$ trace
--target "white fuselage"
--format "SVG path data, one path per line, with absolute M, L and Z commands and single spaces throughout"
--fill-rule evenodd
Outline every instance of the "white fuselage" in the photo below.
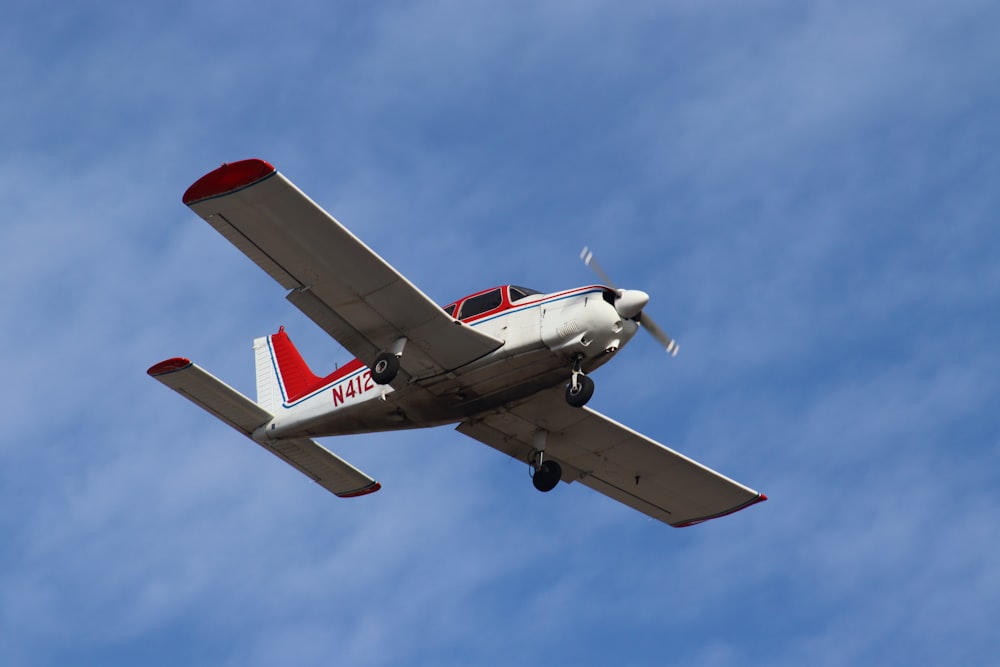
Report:
M 344 373 L 332 378 L 330 383 L 293 402 L 285 400 L 272 421 L 259 429 L 254 437 L 260 441 L 303 436 L 320 436 L 421 427 L 455 422 L 556 385 L 569 383 L 573 360 L 579 358 L 583 372 L 590 372 L 607 362 L 639 330 L 636 321 L 623 318 L 605 295 L 614 293 L 606 287 L 592 286 L 549 294 L 534 294 L 511 302 L 505 285 L 502 305 L 462 320 L 464 326 L 471 326 L 504 342 L 496 351 L 450 372 L 426 377 L 414 377 L 401 387 L 383 386 L 374 383 L 369 369 L 356 361 L 343 367 Z M 461 313 L 462 302 L 455 304 Z

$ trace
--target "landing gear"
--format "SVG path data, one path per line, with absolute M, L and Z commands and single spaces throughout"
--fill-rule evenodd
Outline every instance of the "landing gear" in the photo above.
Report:
M 371 370 L 371 375 L 372 379 L 376 384 L 383 385 L 387 385 L 394 379 L 398 372 L 400 367 L 399 357 L 391 353 L 380 353 L 376 358 Z
M 582 407 L 589 401 L 593 394 L 595 389 L 595 385 L 592 379 L 584 375 L 582 375 L 576 378 L 576 382 L 567 386 L 565 394 L 567 403 L 573 407 Z
M 539 492 L 549 492 L 557 485 L 561 478 L 562 473 L 560 465 L 555 461 L 550 459 L 545 461 L 535 469 L 532 478 L 533 485 Z
M 528 462 L 532 472 L 532 481 L 535 488 L 541 492 L 548 492 L 555 488 L 562 476 L 561 467 L 557 461 L 550 459 L 545 459 L 545 449 L 547 434 L 543 429 L 533 435 L 533 448 L 528 458 Z
M 582 370 L 582 355 L 578 355 L 574 361 L 571 382 L 567 387 L 565 395 L 567 403 L 573 407 L 583 407 L 590 399 L 593 395 L 595 387 L 594 381 L 584 374 Z
M 400 360 L 407 341 L 406 337 L 400 337 L 393 342 L 390 351 L 381 353 L 376 357 L 375 362 L 371 368 L 371 375 L 372 379 L 376 384 L 385 385 L 391 383 L 398 373 L 400 366 Z

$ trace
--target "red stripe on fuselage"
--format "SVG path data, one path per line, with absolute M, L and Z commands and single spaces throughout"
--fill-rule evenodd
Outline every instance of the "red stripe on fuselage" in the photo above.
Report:
M 594 290 L 610 290 L 611 288 L 600 285 L 591 285 L 544 295 L 533 295 L 512 303 L 509 298 L 508 286 L 502 286 L 480 291 L 462 298 L 445 307 L 454 305 L 460 308 L 468 299 L 473 298 L 497 289 L 503 289 L 501 305 L 493 309 L 468 317 L 460 317 L 461 321 L 470 324 L 493 318 L 509 311 L 518 311 L 540 306 Z
M 281 326 L 278 333 L 271 336 L 270 341 L 273 357 L 284 394 L 284 400 L 288 404 L 298 401 L 366 367 L 360 360 L 354 359 L 325 377 L 319 377 L 312 372 Z M 605 290 L 610 288 L 598 285 L 591 285 L 547 295 L 536 300 L 526 300 L 511 303 L 505 289 L 501 305 L 494 309 L 463 320 L 467 324 L 473 325 L 509 312 L 537 307 L 594 290 Z M 491 288 L 468 296 L 454 303 L 460 304 L 469 298 L 488 292 L 495 288 Z

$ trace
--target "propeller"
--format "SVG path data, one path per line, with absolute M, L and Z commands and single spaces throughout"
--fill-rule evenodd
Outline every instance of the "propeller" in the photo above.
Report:
M 597 261 L 588 247 L 584 247 L 580 256 L 586 266 L 592 270 L 610 287 L 616 290 L 616 294 L 614 306 L 619 314 L 626 319 L 632 319 L 637 322 L 659 342 L 663 345 L 668 353 L 675 357 L 679 349 L 678 343 L 662 330 L 643 310 L 650 298 L 648 294 L 640 290 L 631 290 L 619 289 Z

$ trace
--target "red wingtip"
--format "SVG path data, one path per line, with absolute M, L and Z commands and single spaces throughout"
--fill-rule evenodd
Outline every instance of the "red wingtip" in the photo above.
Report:
M 159 362 L 147 370 L 147 374 L 151 376 L 156 376 L 181 370 L 189 366 L 193 363 L 186 358 L 178 357 Z
M 381 489 L 381 484 L 377 481 L 364 488 L 354 491 L 335 494 L 341 498 L 350 498 L 357 497 L 373 493 Z
M 231 163 L 226 163 L 202 177 L 189 187 L 183 196 L 183 204 L 190 205 L 199 201 L 227 194 L 249 186 L 268 177 L 276 172 L 275 168 L 266 161 L 258 159 L 247 159 Z
M 689 527 L 714 519 L 720 518 L 734 513 L 756 504 L 768 500 L 767 496 L 762 493 L 758 493 L 756 497 L 743 504 L 720 513 L 683 522 L 670 525 L 678 528 Z

